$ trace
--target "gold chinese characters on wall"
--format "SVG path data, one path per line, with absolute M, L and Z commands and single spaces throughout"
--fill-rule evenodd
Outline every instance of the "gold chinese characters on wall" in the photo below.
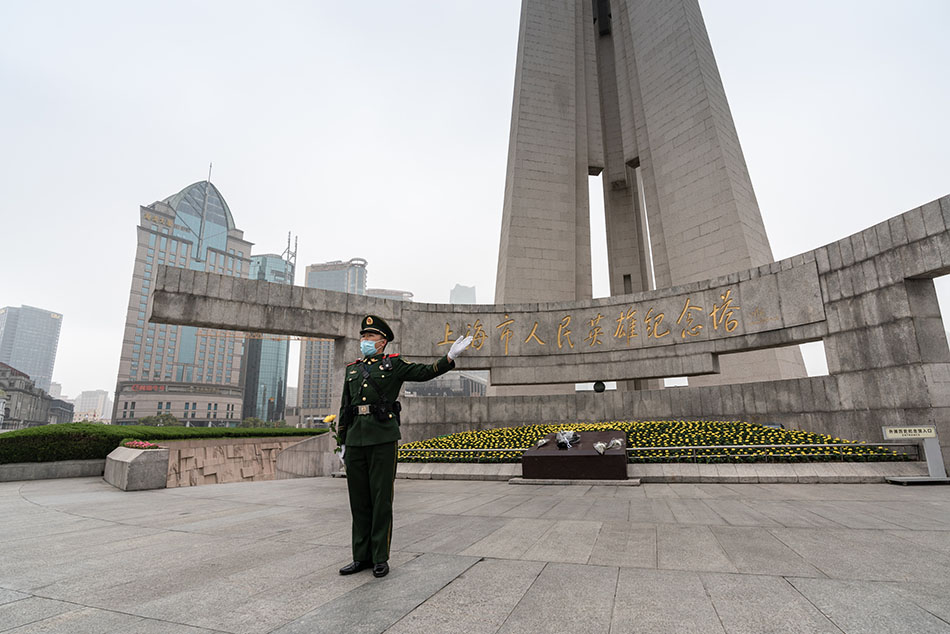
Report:
M 527 316 L 523 313 L 496 315 L 456 324 L 446 321 L 436 340 L 436 346 L 450 346 L 458 337 L 472 335 L 472 350 L 481 351 L 489 341 L 493 342 L 490 348 L 494 355 L 570 352 L 619 349 L 652 345 L 668 345 L 695 339 L 739 334 L 741 308 L 733 288 L 727 288 L 715 294 L 673 298 L 665 303 L 660 301 L 616 308 L 603 307 L 557 313 L 546 312 Z M 711 295 L 713 300 L 703 302 L 703 298 Z

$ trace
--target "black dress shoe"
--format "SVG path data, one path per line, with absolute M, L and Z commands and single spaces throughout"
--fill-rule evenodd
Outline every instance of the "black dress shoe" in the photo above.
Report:
M 372 565 L 368 562 L 355 561 L 345 566 L 339 570 L 339 575 L 349 575 L 360 571 L 368 568 Z
M 390 568 L 387 562 L 383 562 L 374 564 L 373 569 L 373 575 L 378 578 L 386 576 L 389 572 Z

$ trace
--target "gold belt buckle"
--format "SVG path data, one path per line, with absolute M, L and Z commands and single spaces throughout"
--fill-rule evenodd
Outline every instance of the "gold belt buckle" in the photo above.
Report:
M 371 405 L 359 405 L 357 406 L 358 410 L 358 414 L 360 415 L 364 415 L 369 414 L 371 413 L 370 406 Z

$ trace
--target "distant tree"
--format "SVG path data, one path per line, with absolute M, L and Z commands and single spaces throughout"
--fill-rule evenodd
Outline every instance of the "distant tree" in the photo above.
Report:
M 165 413 L 155 416 L 147 416 L 137 420 L 135 424 L 149 426 L 181 426 L 185 425 L 171 414 Z

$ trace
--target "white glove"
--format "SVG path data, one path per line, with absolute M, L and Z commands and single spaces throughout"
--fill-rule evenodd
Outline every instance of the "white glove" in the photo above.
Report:
M 463 351 L 469 347 L 473 340 L 472 335 L 465 337 L 459 337 L 452 345 L 447 355 L 450 361 L 454 361 Z
M 339 456 L 341 463 L 344 463 L 345 445 L 341 445 Z

